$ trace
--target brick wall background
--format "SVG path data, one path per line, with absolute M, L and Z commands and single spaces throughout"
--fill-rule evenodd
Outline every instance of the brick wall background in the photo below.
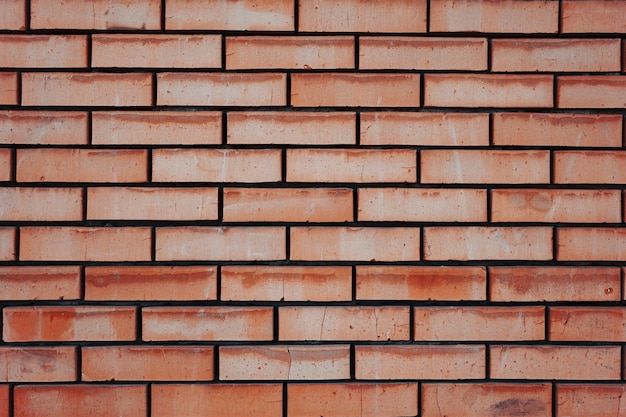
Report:
M 1 0 L 0 7 L 0 306 L 3 315 L 0 349 L 0 416 L 164 416 L 304 417 L 397 416 L 450 417 L 472 416 L 626 416 L 624 357 L 626 322 L 624 271 L 626 265 L 624 111 L 626 107 L 626 1 L 587 0 Z

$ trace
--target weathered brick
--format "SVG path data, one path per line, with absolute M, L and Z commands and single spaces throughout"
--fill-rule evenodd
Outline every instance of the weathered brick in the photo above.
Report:
M 0 148 L 0 181 L 9 181 L 13 178 L 14 174 L 13 169 L 13 161 L 12 150 L 7 148 Z
M 3 13 L 0 14 L 0 30 L 18 30 L 22 31 L 26 29 L 26 0 L 7 0 L 3 2 Z M 6 410 L 8 416 L 8 409 L 7 411 Z
M 0 261 L 10 261 L 15 260 L 16 254 L 16 229 L 12 227 L 0 227 Z
M 626 32 L 626 4 L 618 0 L 601 1 L 589 0 L 563 0 L 561 20 L 562 24 L 562 31 L 565 33 L 622 33 Z
M 13 144 L 42 145 L 86 145 L 88 141 L 88 116 L 86 112 L 44 111 L 36 111 L 20 110 L 18 111 L 0 111 L 0 143 Z
M 558 244 L 557 257 L 558 261 L 577 260 L 583 260 L 587 261 L 598 260 L 615 261 L 626 260 L 626 229 L 620 228 L 586 228 L 558 228 L 556 236 Z
M 0 105 L 18 105 L 18 74 L 14 72 L 2 72 L 0 75 Z
M 0 384 L 0 417 L 9 417 L 9 407 L 11 395 L 8 384 Z
M 592 76 L 581 76 L 561 76 L 557 77 L 557 83 L 558 93 L 557 102 L 559 108 L 626 108 L 626 76 L 612 75 Z
M 82 220 L 83 194 L 81 188 L 47 188 L 39 187 L 35 188 L 17 187 L 0 188 L 0 201 L 4 202 L 0 210 L 0 220 L 7 221 L 55 221 Z
M 31 68 L 78 68 L 87 66 L 87 37 L 83 35 L 15 35 L 0 35 L 0 62 L 2 67 Z
M 553 341 L 598 342 L 620 342 L 626 340 L 626 310 L 618 307 L 551 307 L 549 310 L 549 340 Z
M 0 299 L 5 300 L 74 300 L 81 298 L 81 272 L 79 266 L 5 266 L 0 268 Z
M 5 382 L 69 382 L 77 380 L 76 349 L 72 347 L 0 347 L 0 381 Z
M 554 182 L 558 184 L 592 184 L 596 183 L 605 184 L 615 184 L 626 183 L 626 152 L 618 151 L 554 151 Z
M 556 385 L 556 400 L 558 405 L 557 410 L 559 416 L 568 416 L 605 417 L 610 413 L 614 415 L 622 415 L 626 414 L 626 402 L 622 401 L 626 386 L 622 384 L 601 384 L 582 383 L 578 384 L 560 384 Z

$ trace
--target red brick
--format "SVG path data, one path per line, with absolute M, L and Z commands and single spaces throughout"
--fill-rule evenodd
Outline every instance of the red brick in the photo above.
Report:
M 351 189 L 340 188 L 225 188 L 223 199 L 223 220 L 229 222 L 344 222 L 353 220 L 353 193 Z
M 16 229 L 11 227 L 0 227 L 0 261 L 10 261 L 15 260 L 16 252 Z
M 3 9 L 3 13 L 0 14 L 0 30 L 26 30 L 26 0 L 5 0 L 2 5 Z
M 342 36 L 319 37 L 315 36 L 239 36 L 226 38 L 226 69 L 324 69 L 355 68 L 355 42 L 353 37 Z
M 44 145 L 86 145 L 88 141 L 88 116 L 86 112 L 42 111 L 0 111 L 0 143 L 13 144 Z
M 54 73 L 38 72 L 38 73 L 22 73 L 22 105 L 35 106 L 148 106 L 153 104 L 152 89 L 152 75 L 145 73 Z
M 0 188 L 0 201 L 4 202 L 0 210 L 0 220 L 17 221 L 47 221 L 82 220 L 83 197 L 81 188 L 43 188 L 8 187 L 4 188 Z
M 568 183 L 589 184 L 597 183 L 606 184 L 617 184 L 626 183 L 626 152 L 616 151 L 556 151 L 554 154 L 554 182 L 564 184 Z
M 550 156 L 548 151 L 537 150 L 463 150 L 423 150 L 420 155 L 421 169 L 420 179 L 422 183 L 460 183 L 465 184 L 480 183 L 524 184 L 529 183 L 550 183 Z
M 409 149 L 287 149 L 287 182 L 354 182 L 358 183 L 371 182 L 416 182 L 417 164 L 416 151 Z
M 353 340 L 364 341 L 372 341 L 409 340 L 409 308 L 402 306 L 358 307 L 332 307 L 328 306 L 316 307 L 279 307 L 279 341 L 303 341 L 307 340 L 320 341 L 330 341 L 334 340 L 347 341 Z
M 618 342 L 626 340 L 626 310 L 618 307 L 551 307 L 549 310 L 549 340 L 555 341 L 614 342 Z
M 548 108 L 553 106 L 553 75 L 525 74 L 521 75 L 513 74 L 425 74 L 425 81 L 424 105 L 428 107 L 531 107 Z
M 617 33 L 621 33 L 626 32 L 626 4 L 618 0 L 599 1 L 593 0 L 564 0 L 562 7 L 562 31 L 565 33 L 592 33 L 596 32 Z
M 285 228 L 279 227 L 214 227 L 191 226 L 187 227 L 170 227 L 156 228 L 156 258 L 160 261 L 187 260 L 251 260 L 284 260 L 286 256 L 286 233 Z
M 293 417 L 343 417 L 347 416 L 378 417 L 391 417 L 417 415 L 418 411 L 417 396 L 419 386 L 415 383 L 386 383 L 382 384 L 362 383 L 346 383 L 342 384 L 291 384 L 287 385 L 288 395 L 288 416 Z
M 292 227 L 290 238 L 291 246 L 290 259 L 308 261 L 414 261 L 420 259 L 420 229 L 416 227 Z
M 494 32 L 517 33 L 557 33 L 558 29 L 559 5 L 556 1 L 534 0 L 525 1 L 509 0 L 494 1 L 488 0 L 437 0 L 431 2 L 430 15 L 430 31 L 435 32 Z
M 598 260 L 615 261 L 626 260 L 626 229 L 619 228 L 615 229 L 611 228 L 559 228 L 556 235 L 558 244 L 557 257 L 558 261 L 577 260 L 586 260 L 584 261 Z
M 142 340 L 149 341 L 182 340 L 211 341 L 260 341 L 273 339 L 273 313 L 272 308 L 264 307 L 154 307 L 142 309 Z
M 442 346 L 410 345 L 412 346 L 355 346 L 356 379 L 434 379 L 438 380 L 455 379 L 476 379 L 485 378 L 485 347 L 481 345 L 464 345 Z
M 494 415 L 511 416 L 515 415 L 532 416 L 550 416 L 552 407 L 552 386 L 548 383 L 526 383 L 522 384 L 502 383 L 442 383 L 438 384 L 432 383 L 422 384 L 422 417 L 464 416 L 490 416 Z
M 282 384 L 242 384 L 238 385 L 216 384 L 209 385 L 199 384 L 178 384 L 176 385 L 152 385 L 152 397 L 151 417 L 187 416 L 222 417 L 282 417 L 283 399 Z
M 3 67 L 50 68 L 75 68 L 87 66 L 87 37 L 83 35 L 0 35 L 0 61 Z
M 424 229 L 424 260 L 552 260 L 552 229 L 548 227 L 477 227 L 428 227 Z
M 598 301 L 619 301 L 621 296 L 620 272 L 619 268 L 589 267 L 529 267 L 516 266 L 512 267 L 489 267 L 490 285 L 490 293 L 489 300 L 497 302 L 508 302 L 559 301 L 565 302 Z
M 9 342 L 75 341 L 125 341 L 136 340 L 136 307 L 75 306 L 58 307 L 40 306 L 36 307 L 27 307 L 3 308 L 3 340 Z
M 213 380 L 213 347 L 207 346 L 108 346 L 106 347 L 85 347 L 81 348 L 82 356 L 82 381 L 186 381 Z
M 344 73 L 296 73 L 291 75 L 291 102 L 294 107 L 316 107 L 333 106 L 356 107 L 413 107 L 420 106 L 420 74 L 388 74 Z
M 221 270 L 221 300 L 233 301 L 350 301 L 352 297 L 351 267 L 301 266 L 223 266 Z
M 494 145 L 523 146 L 556 146 L 579 147 L 622 147 L 622 119 L 621 115 L 579 114 L 520 113 L 496 113 L 494 117 L 493 138 Z
M 13 177 L 13 160 L 12 153 L 11 149 L 6 149 L 0 148 L 0 181 L 10 181 Z
M 474 70 L 478 71 L 487 69 L 487 40 L 483 38 L 451 38 L 429 37 L 359 37 L 359 69 L 383 69 L 387 70 L 400 69 L 439 70 Z
M 241 182 L 245 183 L 264 182 L 276 182 L 281 180 L 281 150 L 269 149 L 157 149 L 152 152 L 152 180 L 156 182 Z
M 11 395 L 9 388 L 9 385 L 5 384 L 0 384 L 0 417 L 9 417 L 9 407 Z
M 356 143 L 356 118 L 354 113 L 340 112 L 325 113 L 313 112 L 249 112 L 228 112 L 228 119 L 227 140 L 229 144 L 279 144 L 312 145 L 352 145 Z
M 557 101 L 559 108 L 626 108 L 626 76 L 612 76 L 604 75 L 602 76 L 561 76 L 557 77 L 558 95 Z
M 75 381 L 77 378 L 76 359 L 76 349 L 71 347 L 3 347 L 0 350 L 0 381 L 5 382 L 46 382 Z
M 6 266 L 0 268 L 0 299 L 5 300 L 73 300 L 81 298 L 81 271 L 79 266 Z
M 147 417 L 147 390 L 145 385 L 24 385 L 16 386 L 14 390 L 14 417 L 38 417 L 44 415 L 50 417 L 75 417 L 91 415 L 101 417 Z
M 207 301 L 217 299 L 217 274 L 216 267 L 210 266 L 137 266 L 133 267 L 115 266 L 106 267 L 86 267 L 85 272 L 85 300 L 110 301 L 128 301 L 139 300 L 143 301 L 164 300 L 190 301 L 197 300 Z
M 622 384 L 601 384 L 596 385 L 590 384 L 558 384 L 556 387 L 556 399 L 558 406 L 557 410 L 558 416 L 569 416 L 604 417 L 619 416 L 626 415 L 626 402 L 622 401 L 626 386 Z
M 235 380 L 319 380 L 350 379 L 350 345 L 304 346 L 285 346 L 273 345 L 271 346 L 230 346 L 220 347 L 220 381 Z
M 14 72 L 2 72 L 0 75 L 0 105 L 18 105 L 18 74 Z
M 537 346 L 504 346 L 490 346 L 490 377 L 498 379 L 551 379 L 574 380 L 599 380 L 620 379 L 620 348 L 616 346 L 553 346 L 549 345 Z

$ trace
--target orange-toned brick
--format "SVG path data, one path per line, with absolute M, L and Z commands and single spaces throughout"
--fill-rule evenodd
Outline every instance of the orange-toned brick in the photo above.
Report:
M 353 182 L 357 183 L 374 182 L 415 182 L 417 173 L 417 159 L 415 150 L 405 149 L 288 149 L 287 154 L 287 182 Z
M 88 116 L 86 112 L 44 111 L 0 111 L 0 143 L 14 144 L 45 145 L 86 145 L 88 141 Z
M 223 220 L 229 222 L 344 222 L 353 220 L 353 193 L 351 189 L 340 188 L 225 188 L 223 199 Z
M 351 267 L 303 266 L 223 266 L 221 270 L 221 299 L 228 301 L 325 301 L 350 301 L 352 297 Z
M 583 260 L 587 261 L 596 260 L 617 261 L 622 260 L 626 260 L 626 229 L 620 228 L 559 228 L 556 235 L 558 244 L 557 257 L 558 261 L 577 260 Z
M 147 227 L 100 227 L 48 226 L 20 227 L 20 260 L 59 261 L 151 261 L 151 229 Z
M 549 340 L 553 341 L 616 342 L 620 342 L 626 340 L 626 310 L 618 307 L 551 307 L 549 310 Z
M 81 274 L 80 267 L 74 266 L 8 266 L 4 267 L 0 267 L 0 299 L 5 300 L 68 300 L 79 299 L 81 295 L 80 284 L 81 286 Z
M 389 74 L 343 73 L 297 73 L 291 75 L 291 102 L 294 107 L 319 107 L 332 106 L 355 107 L 415 107 L 420 105 L 420 74 Z
M 83 35 L 0 35 L 0 61 L 3 67 L 53 68 L 87 67 L 87 37 Z
M 14 72 L 0 72 L 0 105 L 18 105 L 18 74 Z
M 7 0 L 2 3 L 3 11 L 0 15 L 0 30 L 26 30 L 26 0 Z M 8 409 L 7 411 L 6 410 L 8 416 Z
M 414 261 L 420 259 L 420 228 L 414 227 L 292 227 L 290 238 L 291 247 L 290 258 L 294 260 L 319 261 Z
M 10 181 L 13 177 L 13 163 L 12 150 L 7 148 L 0 148 L 0 181 Z
M 273 340 L 273 308 L 260 307 L 151 307 L 142 309 L 142 340 L 147 341 L 182 340 L 211 341 L 219 340 L 246 341 Z
M 108 346 L 106 347 L 85 347 L 81 349 L 82 362 L 81 381 L 107 381 L 111 380 L 120 381 L 192 381 L 213 380 L 213 366 L 214 347 L 209 346 Z
M 0 189 L 0 200 L 3 204 L 0 208 L 0 220 L 17 221 L 57 221 L 82 220 L 83 202 L 82 190 L 79 188 L 46 188 L 6 187 Z
M 418 412 L 418 385 L 414 383 L 385 383 L 381 384 L 363 383 L 347 383 L 345 384 L 291 384 L 287 385 L 288 395 L 288 417 L 343 417 L 347 416 L 378 417 L 416 416 Z
M 626 32 L 626 4 L 619 0 L 598 1 L 594 0 L 564 0 L 562 7 L 562 32 L 567 33 L 596 33 L 600 32 L 611 33 L 622 33 Z
M 2 347 L 0 350 L 0 381 L 5 382 L 70 382 L 77 380 L 76 357 L 76 350 L 72 347 Z
M 147 106 L 153 105 L 152 88 L 152 75 L 147 73 L 57 73 L 37 72 L 37 73 L 22 73 L 22 105 L 37 106 Z
M 10 261 L 15 260 L 16 252 L 16 229 L 11 227 L 0 227 L 0 261 Z
M 626 152 L 616 151 L 556 151 L 554 154 L 554 182 L 562 184 L 572 183 L 575 184 L 591 184 L 595 183 L 604 184 L 617 184 L 626 183 Z
M 401 306 L 357 307 L 332 307 L 328 306 L 316 307 L 279 307 L 279 341 L 303 341 L 307 340 L 322 341 L 340 340 L 345 341 L 353 340 L 364 341 L 373 340 L 371 341 L 409 340 L 409 308 Z
M 350 379 L 350 345 L 314 346 L 297 346 L 273 345 L 271 346 L 233 346 L 221 347 L 219 351 L 220 359 L 220 380 L 319 380 Z
M 229 144 L 285 144 L 308 145 L 325 145 L 356 144 L 356 119 L 354 113 L 340 112 L 325 113 L 313 112 L 249 112 L 228 112 L 228 119 L 227 140 Z
M 240 182 L 244 183 L 265 182 L 276 182 L 281 180 L 281 150 L 267 149 L 159 149 L 152 152 L 152 180 L 156 182 Z
M 615 75 L 611 76 L 579 76 L 557 76 L 558 96 L 557 100 L 559 108 L 626 108 L 626 76 L 619 76 Z
M 626 386 L 622 384 L 558 384 L 556 387 L 556 400 L 558 405 L 557 410 L 558 416 L 608 417 L 611 415 L 617 416 L 626 415 L 626 403 L 623 399 L 626 390 Z
M 497 379 L 552 379 L 575 380 L 620 380 L 620 346 L 556 346 L 552 345 L 530 346 L 490 346 L 490 377 Z
M 410 346 L 356 346 L 355 354 L 356 374 L 356 379 L 435 379 L 439 380 L 454 379 L 476 379 L 485 378 L 485 347 L 481 345 L 461 345 L 439 346 L 414 345 Z
M 239 36 L 226 38 L 226 69 L 346 69 L 355 67 L 355 42 L 353 37 L 341 36 L 322 37 L 312 36 Z
M 85 300 L 112 301 L 125 301 L 140 300 L 144 301 L 163 300 L 191 301 L 196 300 L 208 301 L 216 299 L 217 289 L 217 274 L 216 267 L 210 266 L 139 266 L 135 267 L 113 266 L 105 267 L 86 267 L 85 272 Z
M 9 417 L 9 409 L 10 399 L 12 396 L 10 392 L 8 384 L 0 384 L 0 417 Z
M 37 306 L 39 307 L 20 307 L 4 308 L 3 313 L 3 340 L 9 342 L 71 341 L 125 341 L 136 340 L 136 307 L 73 306 L 59 307 Z

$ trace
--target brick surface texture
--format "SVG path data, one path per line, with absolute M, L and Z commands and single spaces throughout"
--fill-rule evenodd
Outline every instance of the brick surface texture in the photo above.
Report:
M 626 417 L 626 0 L 0 0 L 0 417 Z

